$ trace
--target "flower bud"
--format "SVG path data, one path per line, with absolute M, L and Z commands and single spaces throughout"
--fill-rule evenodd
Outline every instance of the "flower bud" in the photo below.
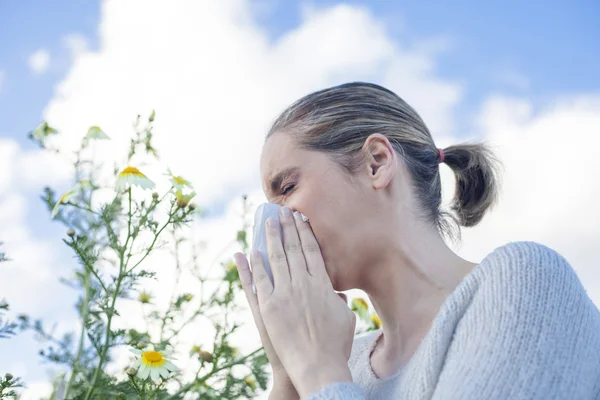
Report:
M 156 192 L 153 192 L 152 194 L 152 198 L 155 200 L 157 200 L 159 196 L 160 195 Z
M 195 210 L 197 206 L 195 205 L 197 204 L 191 203 L 189 205 L 190 212 L 191 211 Z
M 6 373 L 5 376 L 6 380 L 9 381 L 13 379 L 13 375 L 9 373 Z
M 127 368 L 125 372 L 130 377 L 134 377 L 136 375 L 137 371 L 135 368 L 130 368 L 132 367 L 128 368 Z
M 200 359 L 205 362 L 209 362 L 209 363 L 213 361 L 213 357 L 212 354 L 206 351 L 200 351 L 199 354 Z
M 150 303 L 152 299 L 152 295 L 149 293 L 145 292 L 141 292 L 138 296 L 138 301 L 142 303 L 142 304 L 146 304 Z
M 75 231 L 72 229 L 70 229 L 67 231 L 67 235 L 72 238 L 73 237 L 75 236 Z
M 256 388 L 256 382 L 252 377 L 248 376 L 247 375 L 244 379 L 244 382 L 253 390 L 257 389 Z

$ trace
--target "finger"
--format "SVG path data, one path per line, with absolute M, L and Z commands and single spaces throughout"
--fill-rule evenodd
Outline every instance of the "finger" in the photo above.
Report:
M 243 289 L 249 304 L 250 309 L 262 343 L 268 343 L 268 334 L 264 325 L 258 304 L 257 296 L 252 289 L 252 275 L 248 261 L 245 255 L 241 253 L 236 253 L 234 256 Z
M 300 278 L 307 274 L 307 266 L 297 229 L 295 220 L 290 209 L 287 207 L 282 207 L 280 211 L 280 219 L 283 235 L 283 246 L 286 256 L 291 279 Z
M 298 232 L 306 262 L 308 271 L 310 275 L 322 278 L 327 278 L 327 281 L 330 281 L 325 269 L 325 266 L 320 247 L 316 239 L 308 221 L 300 212 L 296 211 L 294 215 Z
M 251 309 L 254 314 L 254 308 L 258 306 L 257 297 L 252 288 L 253 283 L 252 274 L 248 261 L 245 255 L 241 253 L 236 253 L 234 257 L 242 286 L 243 289 Z
M 263 261 L 262 256 L 258 250 L 252 248 L 251 255 L 252 279 L 256 289 L 256 293 L 257 299 L 259 304 L 264 301 L 272 294 L 273 290 L 273 285 L 264 265 Z
M 286 254 L 284 250 L 281 238 L 281 234 L 280 225 L 276 218 L 269 218 L 266 222 L 266 230 L 267 252 L 273 276 L 274 286 L 277 287 L 281 285 L 284 285 L 290 282 L 290 274 Z

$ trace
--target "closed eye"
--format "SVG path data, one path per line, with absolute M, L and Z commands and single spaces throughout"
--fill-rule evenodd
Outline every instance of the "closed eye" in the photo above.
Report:
M 290 193 L 295 187 L 295 185 L 288 185 L 282 190 L 281 194 L 285 196 L 286 195 Z

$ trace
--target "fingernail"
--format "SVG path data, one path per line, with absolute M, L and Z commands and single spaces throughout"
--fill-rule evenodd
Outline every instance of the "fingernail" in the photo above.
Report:
M 289 207 L 282 207 L 280 210 L 282 216 L 286 216 L 286 217 L 291 215 L 291 211 Z
M 278 227 L 278 223 L 277 219 L 273 218 L 269 218 L 267 221 L 267 224 L 270 228 L 275 229 Z
M 309 219 L 305 215 L 301 213 L 301 217 L 304 222 L 308 222 Z

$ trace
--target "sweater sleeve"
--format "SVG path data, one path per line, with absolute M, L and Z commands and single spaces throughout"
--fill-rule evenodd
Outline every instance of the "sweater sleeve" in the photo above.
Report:
M 365 400 L 366 398 L 363 391 L 358 384 L 349 382 L 342 382 L 329 385 L 309 397 L 308 400 Z
M 514 243 L 497 250 L 487 278 L 479 284 L 471 303 L 458 323 L 433 395 L 433 400 L 520 399 L 595 399 L 600 390 L 600 314 L 589 298 L 575 273 L 566 261 L 552 250 L 537 243 Z

